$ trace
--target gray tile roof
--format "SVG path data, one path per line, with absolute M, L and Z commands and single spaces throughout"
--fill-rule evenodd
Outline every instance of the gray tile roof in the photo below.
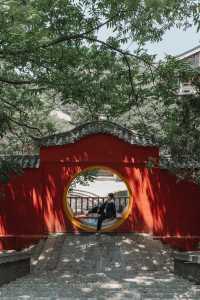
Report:
M 39 156 L 35 155 L 14 155 L 12 156 L 1 156 L 1 159 L 4 159 L 9 161 L 10 162 L 16 163 L 22 168 L 39 168 L 40 163 L 40 159 Z
M 69 131 L 35 139 L 35 143 L 41 146 L 52 146 L 63 145 L 73 143 L 86 136 L 99 133 L 104 134 L 110 134 L 119 138 L 131 144 L 146 146 L 159 146 L 155 143 L 154 143 L 148 138 L 134 133 L 130 130 L 112 122 L 106 121 L 97 121 L 95 122 L 89 122 L 81 125 Z M 186 159 L 180 157 L 179 161 L 174 162 L 172 158 L 163 151 L 161 149 L 160 160 L 160 169 L 187 169 L 196 168 L 200 169 L 200 162 L 192 161 L 190 158 Z M 38 168 L 40 164 L 40 157 L 36 155 L 17 155 L 13 156 L 3 156 L 7 159 L 14 162 L 19 164 L 23 168 Z
M 160 163 L 159 165 L 161 169 L 200 169 L 200 162 L 192 160 L 191 158 L 182 157 L 180 156 L 178 160 L 174 161 L 170 156 L 165 156 L 161 154 L 160 157 Z
M 169 155 L 162 155 L 161 153 L 160 158 L 160 162 L 159 167 L 162 169 L 194 169 L 192 168 L 200 169 L 200 162 L 194 161 L 190 159 L 186 160 L 185 158 L 181 159 L 181 156 L 179 160 L 175 162 Z M 40 157 L 37 155 L 14 155 L 12 156 L 1 156 L 2 159 L 8 160 L 11 162 L 17 163 L 22 168 L 39 168 L 40 162 Z
M 62 133 L 55 134 L 53 135 L 35 139 L 35 143 L 41 146 L 52 146 L 63 145 L 73 143 L 88 135 L 101 133 L 102 134 L 110 134 L 119 138 L 131 144 L 135 144 L 145 146 L 158 146 L 148 138 L 141 135 L 135 134 L 130 130 L 112 122 L 108 121 L 97 121 L 95 122 L 91 122 L 85 123 L 69 131 Z

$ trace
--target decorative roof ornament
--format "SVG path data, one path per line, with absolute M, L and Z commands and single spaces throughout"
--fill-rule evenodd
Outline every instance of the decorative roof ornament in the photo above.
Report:
M 99 121 L 103 121 L 107 120 L 107 118 L 105 114 L 100 114 L 98 117 Z

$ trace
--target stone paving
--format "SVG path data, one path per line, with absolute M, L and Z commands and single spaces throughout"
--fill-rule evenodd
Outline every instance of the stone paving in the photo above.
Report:
M 39 246 L 41 252 L 34 256 L 33 262 L 32 273 L 27 276 L 5 285 L 0 288 L 0 299 L 36 299 L 40 300 L 53 299 L 91 299 L 108 299 L 119 300 L 134 299 L 138 300 L 169 299 L 200 299 L 200 287 L 173 274 L 173 267 L 172 250 L 162 245 L 159 241 L 155 240 L 148 236 L 133 234 L 112 235 L 104 234 L 98 236 L 92 235 L 79 235 L 77 236 L 65 235 L 47 239 L 47 241 Z

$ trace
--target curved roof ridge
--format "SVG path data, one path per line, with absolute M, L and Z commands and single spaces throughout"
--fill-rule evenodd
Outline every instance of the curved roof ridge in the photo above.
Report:
M 40 138 L 35 138 L 36 143 L 41 146 L 54 146 L 68 144 L 73 143 L 86 136 L 93 134 L 101 133 L 106 134 L 110 134 L 119 138 L 131 144 L 146 146 L 159 146 L 155 143 L 153 143 L 151 139 L 142 135 L 138 134 L 134 134 L 131 130 L 113 122 L 105 120 L 107 121 L 96 121 L 88 122 L 81 124 L 74 128 L 68 131 L 55 134 L 47 136 Z

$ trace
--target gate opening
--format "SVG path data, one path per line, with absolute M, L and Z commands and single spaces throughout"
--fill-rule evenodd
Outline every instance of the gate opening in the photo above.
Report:
M 67 214 L 73 224 L 86 231 L 96 231 L 98 219 L 101 214 L 106 212 L 106 208 L 110 197 L 109 195 L 112 195 L 112 200 L 115 211 L 115 215 L 107 216 L 102 223 L 101 231 L 111 231 L 121 225 L 128 216 L 131 208 L 130 193 L 130 189 L 125 179 L 115 171 L 104 166 L 96 167 L 97 166 L 88 168 L 77 174 L 75 176 L 71 182 L 65 194 L 64 201 L 66 214 Z

